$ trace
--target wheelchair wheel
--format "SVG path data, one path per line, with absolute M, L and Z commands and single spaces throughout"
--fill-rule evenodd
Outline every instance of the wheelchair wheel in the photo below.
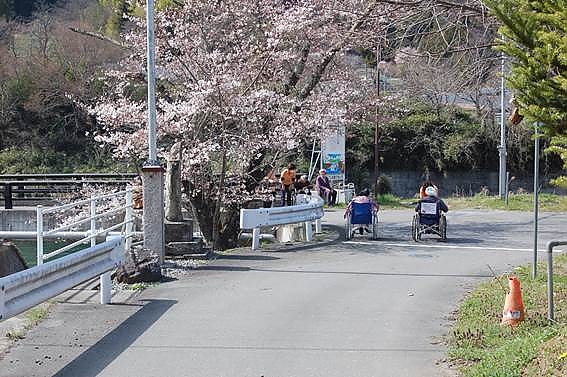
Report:
M 373 214 L 372 231 L 372 240 L 374 240 L 378 239 L 378 217 L 376 213 Z
M 447 224 L 446 219 L 444 215 L 442 215 L 440 216 L 439 225 L 441 237 L 442 240 L 445 241 L 447 240 L 447 236 L 446 232 Z
M 419 235 L 419 224 L 418 226 L 419 220 L 419 215 L 417 214 L 415 214 L 412 220 L 412 226 L 411 233 L 412 239 L 416 242 L 418 241 Z
M 345 222 L 345 238 L 347 241 L 351 239 L 352 239 L 353 233 L 353 228 L 351 222 L 351 215 L 349 214 L 346 219 Z

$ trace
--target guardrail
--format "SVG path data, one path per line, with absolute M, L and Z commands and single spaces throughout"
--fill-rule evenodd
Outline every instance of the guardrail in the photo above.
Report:
M 319 196 L 312 195 L 307 198 L 308 203 L 290 206 L 268 208 L 250 209 L 240 209 L 240 229 L 252 229 L 252 249 L 255 250 L 259 248 L 260 244 L 260 227 L 267 226 L 281 225 L 299 223 L 305 223 L 306 235 L 307 242 L 312 240 L 312 222 L 315 222 L 316 229 L 316 233 L 321 233 L 321 219 L 324 214 L 323 206 L 324 202 Z
M 110 271 L 116 268 L 123 262 L 125 237 L 113 237 L 105 242 L 41 265 L 0 278 L 0 321 L 5 320 L 60 294 L 73 287 L 100 275 L 100 300 L 101 304 L 111 303 L 111 290 Z
M 137 173 L 85 173 L 83 174 L 28 174 L 0 175 L 0 193 L 3 197 L 5 209 L 12 209 L 15 201 L 34 201 L 52 199 L 50 194 L 72 192 L 81 188 L 86 184 L 109 185 L 126 185 L 133 179 L 137 177 Z
M 552 253 L 554 246 L 567 245 L 567 241 L 550 241 L 547 245 L 547 285 L 548 307 L 548 319 L 552 321 L 554 320 L 554 310 L 553 287 L 553 257 Z

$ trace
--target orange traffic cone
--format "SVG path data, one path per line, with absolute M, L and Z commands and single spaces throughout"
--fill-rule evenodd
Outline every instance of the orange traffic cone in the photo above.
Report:
M 524 319 L 525 311 L 521 292 L 520 281 L 515 277 L 508 277 L 510 292 L 506 294 L 501 325 L 509 325 L 513 326 L 519 323 Z

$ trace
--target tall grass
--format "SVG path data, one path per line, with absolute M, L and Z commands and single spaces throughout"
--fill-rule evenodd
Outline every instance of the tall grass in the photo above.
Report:
M 540 268 L 540 274 L 535 280 L 530 277 L 531 268 L 527 267 L 516 268 L 515 275 L 520 279 L 524 304 L 526 308 L 526 319 L 516 327 L 500 326 L 501 315 L 505 297 L 505 293 L 502 282 L 506 283 L 506 277 L 495 278 L 481 285 L 465 299 L 459 309 L 457 319 L 448 340 L 449 344 L 449 358 L 458 366 L 463 377 L 496 377 L 563 376 L 567 375 L 567 355 L 567 345 L 565 341 L 567 333 L 567 255 L 555 257 L 554 279 L 557 304 L 555 314 L 555 322 L 551 323 L 547 320 L 546 271 L 544 264 Z

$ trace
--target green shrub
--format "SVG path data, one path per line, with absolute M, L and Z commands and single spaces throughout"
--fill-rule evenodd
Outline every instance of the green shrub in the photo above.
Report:
M 110 154 L 103 152 L 99 154 L 90 153 L 71 155 L 49 149 L 23 149 L 14 147 L 0 152 L 0 174 L 43 174 L 64 173 L 87 172 L 120 171 L 131 171 L 132 169 L 118 161 L 112 160 Z M 85 150 L 87 152 L 92 150 L 86 147 Z
M 378 178 L 377 183 L 377 193 L 380 195 L 391 194 L 393 190 L 391 182 L 389 178 L 383 175 L 382 175 Z

